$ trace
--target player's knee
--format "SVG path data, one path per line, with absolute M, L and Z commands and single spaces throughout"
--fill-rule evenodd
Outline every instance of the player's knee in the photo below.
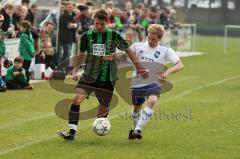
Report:
M 159 98 L 155 95 L 151 95 L 150 97 L 149 95 L 148 102 L 148 106 L 153 106 L 157 103 L 158 99 Z
M 73 99 L 73 103 L 77 105 L 78 105 L 87 97 L 85 95 L 77 94 L 76 94 Z

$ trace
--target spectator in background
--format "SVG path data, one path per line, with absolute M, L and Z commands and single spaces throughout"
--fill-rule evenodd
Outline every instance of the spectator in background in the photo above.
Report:
M 57 46 L 56 45 L 56 35 L 53 31 L 53 29 L 54 27 L 52 22 L 46 22 L 44 25 L 43 29 L 46 33 L 47 35 L 48 33 L 48 36 L 50 39 L 53 47 Z
M 140 3 L 137 5 L 137 9 L 136 10 L 138 11 L 140 16 L 142 16 L 143 13 L 145 9 L 145 7 L 144 3 Z
M 108 14 L 108 21 L 107 26 L 108 28 L 115 29 L 116 25 L 115 23 L 113 13 L 114 15 L 113 11 L 114 13 L 114 8 L 108 8 L 107 12 Z
M 30 8 L 30 0 L 22 0 L 21 5 L 23 6 L 27 6 L 25 7 Z
M 4 32 L 8 32 L 9 28 L 11 29 L 9 30 L 15 30 L 16 27 L 17 29 L 17 20 L 13 18 L 15 17 L 13 17 L 14 11 L 14 5 L 9 3 L 5 5 L 4 9 L 1 10 L 1 14 L 3 15 L 5 20 L 4 21 L 2 25 L 2 29 Z
M 0 74 L 0 92 L 6 92 L 6 84 L 3 80 Z
M 133 13 L 132 4 L 132 2 L 128 1 L 125 3 L 125 8 L 130 14 Z
M 46 41 L 50 40 L 49 34 L 43 29 L 40 31 L 40 45 L 41 47 L 43 42 L 44 43 Z
M 20 18 L 20 22 L 25 21 L 28 11 L 28 8 L 26 6 L 22 6 L 21 14 Z
M 148 11 L 148 9 L 144 9 L 144 12 L 143 10 L 140 22 L 141 27 L 143 28 L 145 32 L 145 36 L 147 36 L 147 30 L 149 26 Z
M 33 66 L 36 64 L 45 64 L 46 66 L 46 68 L 51 67 L 53 70 L 55 67 L 53 56 L 53 52 L 54 54 L 53 49 L 51 43 L 49 40 L 43 42 L 41 48 L 42 48 L 35 56 L 34 60 L 32 60 L 31 66 L 30 70 L 33 70 Z
M 74 6 L 74 11 L 73 11 L 75 15 L 75 18 L 81 15 L 81 11 L 78 9 L 79 8 Z
M 128 12 L 129 16 L 130 20 L 129 18 L 131 24 L 133 24 L 135 19 L 134 14 L 133 6 L 131 1 L 127 1 L 125 4 L 125 10 Z
M 14 60 L 14 65 L 8 68 L 6 78 L 6 84 L 8 89 L 32 89 L 32 88 L 29 84 L 27 80 L 27 78 L 25 70 L 23 67 L 23 62 L 24 62 L 22 58 L 20 57 L 16 57 Z
M 46 22 L 44 26 L 44 30 L 49 34 L 50 38 L 53 32 L 53 29 L 54 27 L 52 22 Z
M 22 12 L 22 6 L 20 5 L 16 5 L 15 8 L 15 12 L 13 16 L 15 20 L 16 18 L 17 24 L 15 28 L 16 31 L 19 31 L 19 24 Z
M 31 62 L 32 58 L 33 58 L 35 53 L 34 42 L 32 35 L 30 31 L 31 23 L 27 21 L 22 21 L 24 22 L 20 22 L 20 28 L 21 36 L 19 48 L 20 55 L 23 59 L 24 60 L 23 67 L 26 71 L 27 82 L 29 82 L 29 69 Z
M 34 40 L 34 48 L 37 53 L 39 50 L 39 40 L 38 29 L 33 27 L 33 23 L 31 22 L 29 20 L 33 21 L 34 21 L 34 14 L 33 16 L 33 20 L 31 16 L 29 16 L 28 11 L 30 11 L 30 9 L 29 9 L 25 6 L 20 7 L 22 8 L 20 14 L 20 19 L 19 23 L 24 22 L 22 21 L 26 21 L 30 22 L 31 28 L 30 26 L 30 31 L 32 36 Z M 33 7 L 34 8 L 32 12 L 35 14 L 37 13 L 37 8 L 35 8 L 34 4 Z M 21 33 L 19 33 L 18 37 L 22 36 L 21 35 Z M 26 20 L 26 19 L 30 19 L 28 20 Z
M 54 55 L 53 57 L 54 53 L 54 52 L 51 41 L 49 40 L 48 40 L 44 42 L 42 46 L 42 48 L 40 52 L 43 54 L 44 58 L 44 63 L 46 66 L 46 68 L 51 67 L 53 70 L 55 67 Z
M 126 27 L 123 29 L 126 29 L 129 25 L 130 27 L 131 22 L 130 24 L 130 14 L 126 11 L 128 10 L 123 10 L 121 13 L 121 20 L 122 24 Z
M 52 22 L 46 22 L 43 29 L 45 30 L 45 31 L 48 35 L 50 39 L 49 42 L 50 40 L 53 51 L 53 54 L 54 58 L 53 58 L 55 66 L 57 63 L 57 57 L 56 44 L 57 46 L 56 41 L 56 33 L 54 30 L 53 32 L 54 26 Z
M 133 24 L 132 27 L 137 34 L 138 38 L 138 41 L 142 41 L 143 39 L 142 35 L 143 27 L 141 25 L 142 16 L 141 15 L 139 11 L 140 10 L 136 10 L 135 9 L 134 14 L 135 19 Z
M 113 2 L 112 1 L 108 1 L 105 5 L 105 10 L 107 11 L 108 15 L 112 12 L 113 8 Z
M 79 18 L 80 22 L 81 29 L 80 34 L 81 34 L 87 31 L 91 28 L 93 27 L 93 22 L 91 16 L 89 12 L 89 10 L 88 6 L 84 5 L 79 5 L 78 8 L 80 10 L 81 14 Z
M 57 61 L 64 63 L 66 69 L 68 69 L 69 65 L 69 59 L 71 55 L 73 43 L 77 42 L 76 41 L 76 31 L 78 27 L 78 26 L 75 19 L 75 15 L 73 11 L 74 10 L 74 6 L 73 3 L 69 2 L 67 3 L 66 4 L 66 9 L 63 15 L 60 16 L 59 31 L 59 43 L 60 41 L 59 55 L 61 58 L 61 61 Z M 63 48 L 63 55 L 61 56 L 61 48 Z
M 173 28 L 181 27 L 181 23 L 177 22 L 176 17 L 176 11 L 173 9 L 171 9 L 169 15 L 168 14 L 169 21 L 169 25 L 170 29 L 175 29 Z
M 29 29 L 34 40 L 34 48 L 37 53 L 39 50 L 39 40 L 38 29 L 33 27 L 31 23 L 32 22 L 27 21 L 30 23 L 30 29 Z M 20 19 L 18 27 L 19 27 L 20 23 L 25 21 L 27 20 L 25 20 L 28 13 L 28 8 L 25 6 L 20 7 L 22 8 L 20 14 Z M 22 36 L 21 35 L 21 32 L 19 32 L 18 37 Z
M 120 9 L 116 8 L 115 7 L 112 11 L 111 18 L 113 18 L 113 22 L 115 25 L 114 29 L 115 29 L 120 32 L 122 32 L 123 28 L 123 25 L 121 19 L 122 14 Z
M 96 9 L 94 8 L 94 4 L 92 2 L 86 2 L 86 6 L 88 6 L 89 10 L 90 17 L 93 17 L 94 11 Z M 93 21 L 93 20 L 92 20 Z M 92 23 L 93 23 L 93 22 Z
M 156 7 L 150 7 L 149 10 L 149 24 L 157 24 L 159 20 L 158 17 L 159 19 L 158 14 Z
M 33 27 L 35 15 L 37 14 L 38 10 L 38 6 L 35 4 L 33 4 L 29 10 L 28 8 L 28 14 L 26 16 L 25 20 L 29 21 L 29 23 L 30 21 Z
M 0 14 L 0 76 L 1 74 L 2 65 L 3 61 L 3 58 L 5 54 L 5 48 L 4 37 L 4 33 L 1 28 L 2 25 L 4 21 L 4 16 Z
M 165 29 L 168 29 L 169 27 L 169 21 L 168 17 L 169 13 L 169 9 L 168 9 L 165 7 L 161 9 L 161 13 L 159 19 L 159 24 L 163 25 Z
M 15 14 L 17 17 L 21 17 L 22 6 L 20 5 L 16 5 L 15 8 Z
M 64 14 L 65 10 L 66 7 L 64 3 L 61 3 L 60 10 L 60 16 Z

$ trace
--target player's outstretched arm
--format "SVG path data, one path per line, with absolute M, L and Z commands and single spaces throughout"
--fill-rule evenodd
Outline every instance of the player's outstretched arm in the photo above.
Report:
M 74 81 L 78 80 L 78 74 L 77 76 L 79 66 L 85 62 L 87 55 L 86 53 L 78 53 L 75 60 L 75 64 L 73 74 L 73 80 L 76 80 Z
M 142 77 L 147 78 L 148 74 L 148 71 L 144 68 L 142 66 L 140 63 L 140 62 L 136 56 L 136 55 L 132 49 L 130 48 L 129 47 L 126 51 L 126 53 L 131 60 L 135 66 L 137 70 L 137 73 L 141 75 Z
M 162 76 L 160 77 L 167 78 L 167 76 L 173 73 L 175 73 L 183 69 L 184 67 L 181 61 L 178 61 L 174 66 L 170 68 L 165 72 L 161 75 Z

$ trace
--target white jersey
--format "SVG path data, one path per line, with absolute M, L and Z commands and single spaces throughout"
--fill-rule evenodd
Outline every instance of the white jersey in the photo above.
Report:
M 140 76 L 136 76 L 136 71 L 134 71 L 132 81 L 132 87 L 141 87 L 150 84 L 154 83 L 158 83 L 158 78 L 160 77 L 160 73 L 166 71 L 166 67 L 165 65 L 170 62 L 170 63 L 174 64 L 174 65 L 178 63 L 180 59 L 179 58 L 173 49 L 166 45 L 162 43 L 160 43 L 157 47 L 153 48 L 149 46 L 148 42 L 137 42 L 139 43 L 134 43 L 131 47 L 135 53 L 141 64 L 145 69 L 149 70 L 149 77 L 146 79 L 144 79 Z

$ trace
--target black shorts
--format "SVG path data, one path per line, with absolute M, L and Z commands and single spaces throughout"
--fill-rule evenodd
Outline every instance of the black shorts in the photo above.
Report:
M 89 95 L 93 92 L 94 92 L 99 102 L 102 106 L 106 106 L 109 107 L 112 99 L 115 83 L 115 81 L 96 81 L 92 83 L 88 83 L 83 81 L 80 79 L 75 89 L 80 88 L 87 92 L 88 96 Z

